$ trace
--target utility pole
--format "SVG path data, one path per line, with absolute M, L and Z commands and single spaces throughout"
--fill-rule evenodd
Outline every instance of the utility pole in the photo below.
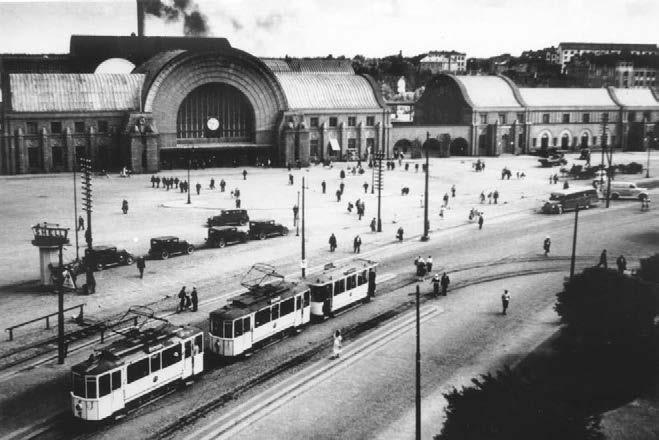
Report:
M 574 228 L 573 235 L 572 252 L 570 270 L 570 281 L 574 276 L 575 269 L 576 253 L 577 232 L 578 224 L 578 218 L 579 208 L 578 203 L 575 210 Z
M 651 147 L 653 143 L 654 138 L 647 135 L 645 138 L 647 153 L 647 159 L 646 174 L 645 178 L 650 178 L 650 159 Z
M 416 439 L 421 440 L 421 367 L 420 340 L 420 287 L 418 283 L 416 286 L 416 373 L 415 371 L 416 379 L 416 391 L 415 395 L 416 411 Z
M 604 177 L 603 173 L 605 166 L 604 161 L 606 145 L 607 145 L 607 133 L 608 113 L 604 113 L 602 116 L 602 129 L 601 144 L 602 142 L 601 149 L 601 156 L 600 191 L 603 187 L 604 181 Z
M 606 132 L 608 120 L 608 113 L 607 113 L 603 123 L 604 139 L 607 147 L 606 154 L 608 165 L 606 172 L 607 180 L 606 203 L 606 208 L 609 208 L 610 202 L 610 194 L 611 182 L 613 175 L 612 161 L 614 145 L 608 146 L 608 137 L 606 136 Z
M 95 263 L 92 256 L 93 239 L 92 232 L 92 187 L 91 164 L 91 160 L 87 158 L 80 158 L 82 177 L 83 208 L 87 214 L 87 227 L 85 235 L 88 250 L 90 257 L 86 259 L 86 279 L 87 293 L 91 294 L 95 292 L 95 281 L 93 272 Z
M 378 159 L 378 177 L 376 182 L 378 187 L 378 197 L 377 232 L 382 232 L 381 209 L 381 194 L 383 183 L 382 164 L 382 160 L 384 155 L 383 151 L 379 152 L 377 157 Z
M 78 221 L 77 198 L 76 172 L 76 167 L 78 166 L 77 155 L 74 147 L 73 149 L 74 156 L 73 165 L 73 184 L 74 206 L 74 219 L 75 235 L 76 257 L 76 261 L 79 261 L 79 239 L 78 228 L 79 230 Z
M 304 280 L 306 273 L 306 267 L 307 265 L 305 253 L 305 178 L 303 175 L 302 180 L 302 203 L 301 207 L 302 211 L 302 215 L 301 219 L 302 225 L 301 248 L 301 275 Z
M 63 280 L 63 276 L 61 275 L 56 279 L 55 288 L 58 295 L 58 364 L 64 364 L 66 353 L 64 339 L 64 303 Z M 60 274 L 63 274 L 63 245 L 60 244 L 59 249 L 59 270 Z
M 296 212 L 295 214 L 294 212 L 294 223 L 296 227 L 296 236 L 299 236 L 299 223 Z M 298 191 L 297 194 L 297 202 L 296 207 L 299 207 L 300 205 L 300 191 Z M 303 181 L 303 185 L 304 187 L 304 183 Z
M 428 215 L 429 193 L 429 146 L 427 142 L 430 137 L 429 131 L 427 133 L 427 140 L 425 146 L 425 154 L 426 158 L 425 171 L 425 184 L 424 207 L 424 215 L 423 236 L 421 237 L 421 241 L 429 241 L 429 220 Z

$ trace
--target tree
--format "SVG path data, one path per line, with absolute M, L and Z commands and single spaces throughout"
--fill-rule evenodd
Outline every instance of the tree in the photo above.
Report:
M 435 436 L 435 440 L 479 440 L 483 439 L 498 440 L 532 439 L 541 440 L 557 439 L 570 440 L 599 440 L 603 438 L 599 430 L 599 418 L 588 416 L 569 400 L 564 399 L 562 393 L 544 381 L 525 376 L 506 368 L 495 376 L 488 374 L 472 379 L 473 386 L 459 390 L 455 389 L 444 395 L 448 402 L 446 410 L 446 419 L 440 434 Z

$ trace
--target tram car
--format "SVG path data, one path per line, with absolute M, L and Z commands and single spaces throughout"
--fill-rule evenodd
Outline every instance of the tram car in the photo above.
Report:
M 231 303 L 210 313 L 209 349 L 214 354 L 220 357 L 230 358 L 246 354 L 275 336 L 287 331 L 299 329 L 310 321 L 310 294 L 309 289 L 306 285 L 292 282 L 282 280 L 275 284 L 254 285 L 250 287 L 248 291 L 232 298 Z
M 377 262 L 365 259 L 356 259 L 338 266 L 331 264 L 326 266 L 323 272 L 316 277 L 314 281 L 308 283 L 311 294 L 311 318 L 316 321 L 332 316 L 338 311 L 359 302 L 366 302 L 375 292 L 376 272 Z
M 183 381 L 203 372 L 204 368 L 203 351 L 204 343 L 202 330 L 189 326 L 181 327 L 168 324 L 160 327 L 142 330 L 134 329 L 124 334 L 122 338 L 95 351 L 87 360 L 72 367 L 72 379 L 71 404 L 74 417 L 87 421 L 99 421 L 115 415 L 122 414 L 127 407 L 137 404 L 159 390 L 178 381 Z

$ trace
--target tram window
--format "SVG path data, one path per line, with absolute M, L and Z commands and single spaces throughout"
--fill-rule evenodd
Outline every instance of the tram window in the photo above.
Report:
M 184 345 L 184 350 L 185 350 L 184 354 L 185 358 L 189 358 L 191 355 L 192 350 L 191 349 L 191 341 L 186 341 Z
M 243 323 L 242 319 L 239 319 L 234 322 L 234 333 L 235 337 L 237 337 L 242 336 L 243 332 Z
M 232 332 L 233 321 L 225 321 L 223 324 L 223 337 L 226 338 L 233 338 L 233 330 Z
M 310 302 L 310 296 L 309 291 L 306 291 L 304 294 L 304 306 L 305 308 L 309 306 Z
M 296 310 L 299 310 L 301 308 L 302 302 L 302 298 L 301 296 L 297 296 L 296 299 Z
M 221 321 L 218 319 L 212 319 L 211 322 L 211 334 L 218 337 L 222 337 L 222 333 Z
M 181 348 L 179 344 L 174 346 L 167 349 L 162 352 L 162 368 L 166 368 L 179 362 L 180 360 Z
M 73 394 L 80 397 L 86 397 L 85 389 L 85 385 L 83 377 L 79 375 L 74 373 L 73 376 Z
M 276 305 L 273 305 L 271 311 L 272 309 L 271 317 L 272 315 L 272 320 L 274 320 L 278 319 L 280 315 L 279 304 L 274 304 Z
M 269 307 L 259 311 L 255 314 L 255 327 L 258 327 L 263 325 L 269 322 L 270 320 L 270 309 Z
M 97 396 L 96 383 L 96 377 L 86 377 L 86 380 L 87 398 L 96 398 Z
M 122 384 L 121 377 L 121 371 L 116 371 L 112 373 L 112 390 L 115 390 L 121 388 Z
M 143 359 L 133 363 L 127 366 L 127 383 L 131 383 L 144 377 L 149 374 L 149 366 L 148 359 Z
M 158 371 L 161 369 L 161 364 L 160 353 L 156 353 L 150 357 L 151 374 L 152 373 Z
M 293 312 L 294 310 L 294 298 L 291 298 L 281 303 L 281 316 L 284 316 L 289 314 Z
M 351 290 L 355 288 L 356 286 L 356 275 L 352 275 L 348 277 L 347 276 L 346 282 L 347 280 L 347 290 Z
M 334 285 L 334 296 L 338 295 L 344 292 L 345 292 L 345 279 L 341 279 L 341 280 L 336 281 Z
M 357 283 L 358 285 L 362 285 L 366 283 L 367 283 L 368 278 L 367 277 L 367 271 L 365 270 L 361 272 L 360 272 L 358 276 Z
M 203 342 L 203 335 L 199 335 L 195 337 L 195 347 L 196 353 L 200 353 L 203 352 L 203 347 L 204 349 Z
M 326 299 L 330 297 L 332 292 L 332 284 L 328 284 L 321 286 L 311 286 L 312 296 L 315 302 L 322 302 Z M 309 293 L 307 292 L 304 294 L 306 295 Z
M 244 322 L 243 329 L 245 333 L 251 330 L 251 319 L 248 315 L 248 317 L 244 318 Z
M 102 397 L 106 395 L 110 394 L 111 388 L 110 378 L 110 374 L 108 373 L 103 375 L 99 377 L 99 397 Z

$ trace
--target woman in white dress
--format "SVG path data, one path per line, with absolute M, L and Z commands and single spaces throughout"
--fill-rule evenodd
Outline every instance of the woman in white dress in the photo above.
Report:
M 337 329 L 334 334 L 333 337 L 333 354 L 332 358 L 337 358 L 340 356 L 342 348 L 342 338 L 340 330 Z

